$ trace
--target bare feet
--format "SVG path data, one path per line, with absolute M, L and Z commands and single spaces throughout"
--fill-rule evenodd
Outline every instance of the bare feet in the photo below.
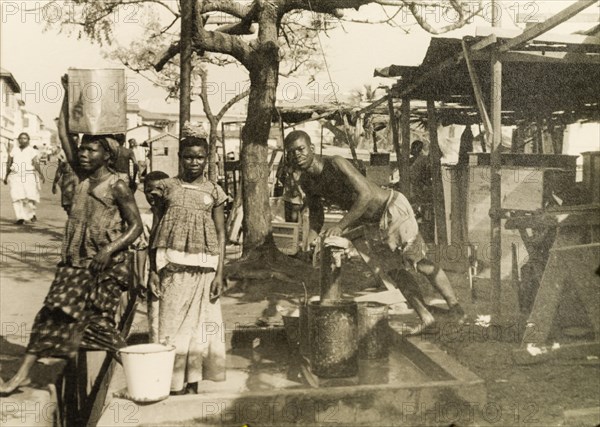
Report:
M 434 315 L 447 315 L 449 312 L 449 310 L 435 305 L 425 304 L 425 308 L 431 313 Z
M 468 317 L 460 305 L 458 303 L 450 306 L 448 312 L 450 315 L 452 323 L 453 322 L 459 325 L 463 325 L 468 324 Z
M 435 329 L 437 325 L 433 316 L 427 316 L 423 318 L 421 323 L 417 326 L 409 329 L 407 335 L 412 336 L 430 332 Z
M 185 388 L 185 394 L 198 394 L 198 382 L 194 382 L 192 383 L 188 383 Z
M 31 379 L 28 377 L 23 377 L 16 375 L 7 382 L 2 381 L 0 384 L 0 394 L 4 395 L 8 395 L 10 394 L 20 387 L 29 385 L 31 383 Z

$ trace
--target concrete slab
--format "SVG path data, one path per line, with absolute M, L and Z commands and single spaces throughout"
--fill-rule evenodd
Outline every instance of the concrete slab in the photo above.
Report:
M 565 426 L 590 426 L 594 425 L 596 426 L 600 425 L 600 407 L 595 407 L 570 410 L 565 410 L 564 412 Z
M 173 396 L 155 404 L 140 404 L 115 396 L 108 404 L 97 426 L 202 425 L 323 425 L 333 423 L 348 425 L 381 425 L 422 424 L 424 417 L 437 416 L 434 412 L 441 410 L 437 405 L 454 405 L 453 408 L 482 407 L 486 404 L 486 392 L 484 382 L 431 343 L 419 338 L 406 339 L 394 332 L 392 349 L 383 380 L 381 376 L 383 362 L 379 361 L 363 366 L 358 378 L 348 379 L 350 385 L 337 385 L 330 381 L 326 387 L 314 388 L 305 383 L 298 374 L 287 347 L 278 334 L 265 335 L 258 346 L 237 348 L 235 342 L 228 354 L 227 380 L 221 383 L 201 382 L 198 395 Z M 118 387 L 124 387 L 121 374 L 117 371 L 114 379 L 120 378 Z M 374 377 L 379 377 L 379 383 L 370 383 Z M 122 390 L 117 390 L 117 396 L 122 395 Z M 247 333 L 251 336 L 257 332 L 251 331 Z

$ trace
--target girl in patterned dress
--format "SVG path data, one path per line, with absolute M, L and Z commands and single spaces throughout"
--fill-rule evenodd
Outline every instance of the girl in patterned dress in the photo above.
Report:
M 126 344 L 116 329 L 115 316 L 121 294 L 126 290 L 130 274 L 126 254 L 127 247 L 138 237 L 142 230 L 142 222 L 131 190 L 109 166 L 115 157 L 118 145 L 113 135 L 83 136 L 79 149 L 66 128 L 67 107 L 66 94 L 59 120 L 59 134 L 67 159 L 81 180 L 76 189 L 70 214 L 66 225 L 61 257 L 55 276 L 41 309 L 36 316 L 26 353 L 15 376 L 5 384 L 0 380 L 0 393 L 10 393 L 20 386 L 28 384 L 30 370 L 39 357 L 56 357 L 73 358 L 80 348 L 114 351 Z
M 221 381 L 225 379 L 225 353 L 224 328 L 219 297 L 223 287 L 223 270 L 225 247 L 224 206 L 227 196 L 219 186 L 204 177 L 208 148 L 206 139 L 195 137 L 186 137 L 180 143 L 179 158 L 182 172 L 179 176 L 161 181 L 155 185 L 162 193 L 164 212 L 152 237 L 153 258 L 151 274 L 158 278 L 160 301 L 159 324 L 159 341 L 169 341 L 176 346 L 176 355 L 171 387 L 172 393 L 197 392 L 198 381 L 205 380 Z

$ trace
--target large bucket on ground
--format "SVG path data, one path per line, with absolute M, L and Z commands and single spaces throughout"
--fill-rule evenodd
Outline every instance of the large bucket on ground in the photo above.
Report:
M 310 330 L 309 321 L 309 315 L 308 304 L 312 301 L 319 301 L 320 297 L 318 296 L 312 296 L 307 302 L 302 300 L 299 309 L 300 314 L 299 321 L 299 344 L 300 354 L 308 360 L 310 359 L 310 345 L 309 328 Z
M 384 359 L 388 357 L 389 349 L 389 342 L 390 338 L 388 320 L 388 305 L 375 302 L 360 302 L 358 306 L 358 357 L 362 360 Z
M 137 402 L 153 402 L 165 399 L 169 396 L 175 357 L 175 346 L 167 346 L 160 344 L 141 344 L 125 347 L 119 350 L 122 360 L 127 383 L 128 397 Z
M 308 307 L 311 370 L 316 375 L 323 378 L 340 378 L 356 376 L 358 372 L 357 343 L 357 304 L 353 301 L 328 301 L 323 304 L 319 301 L 311 301 Z

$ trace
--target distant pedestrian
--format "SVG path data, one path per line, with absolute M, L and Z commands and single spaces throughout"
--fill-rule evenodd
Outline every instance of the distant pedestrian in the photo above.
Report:
M 411 194 L 409 198 L 413 205 L 427 203 L 431 203 L 432 197 L 432 177 L 429 156 L 423 152 L 424 143 L 419 140 L 415 140 L 411 145 L 410 156 L 409 160 L 410 166 L 409 175 L 410 173 L 410 184 Z
M 300 186 L 299 181 L 301 172 L 293 167 L 293 163 L 289 155 L 284 153 L 286 156 L 282 165 L 278 170 L 281 175 L 277 177 L 283 184 L 283 191 L 282 198 L 284 202 L 285 222 L 299 222 L 302 212 L 303 206 L 305 202 L 305 195 Z
M 130 188 L 134 193 L 137 187 L 136 180 L 139 167 L 135 156 L 132 150 L 126 147 L 125 146 L 125 135 L 121 134 L 116 135 L 119 146 L 117 156 L 113 166 L 114 170 L 129 184 Z M 130 167 L 130 161 L 134 167 L 132 171 Z
M 45 179 L 41 170 L 39 160 L 39 152 L 29 145 L 30 139 L 29 135 L 24 132 L 18 135 L 18 146 L 14 147 L 9 153 L 5 178 L 4 183 L 9 185 L 11 198 L 17 221 L 16 225 L 23 225 L 26 221 L 37 222 L 36 207 L 40 200 L 40 182 L 44 183 Z
M 129 139 L 130 149 L 132 150 L 135 157 L 137 161 L 138 169 L 137 175 L 138 177 L 138 181 L 142 182 L 147 170 L 147 152 L 146 148 L 142 145 L 138 144 L 134 138 Z
M 73 200 L 75 189 L 79 181 L 77 174 L 73 170 L 66 158 L 66 157 L 63 151 L 58 158 L 58 165 L 52 187 L 52 193 L 56 194 L 58 186 L 61 192 L 61 205 L 67 214 L 69 215 Z

